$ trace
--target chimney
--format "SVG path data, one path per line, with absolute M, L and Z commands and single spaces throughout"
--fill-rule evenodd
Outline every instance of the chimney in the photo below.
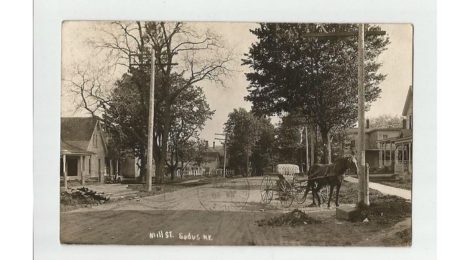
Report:
M 370 126 L 370 124 L 369 119 L 366 119 L 366 128 L 367 130 Z
M 210 147 L 209 146 L 209 144 L 207 140 L 206 139 L 205 144 L 206 148 Z
M 402 122 L 402 128 L 405 129 L 406 129 L 406 119 L 403 119 Z
M 213 147 L 215 150 L 215 141 L 213 141 Z

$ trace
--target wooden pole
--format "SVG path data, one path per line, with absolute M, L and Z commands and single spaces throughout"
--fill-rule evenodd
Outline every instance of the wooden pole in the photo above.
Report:
M 98 168 L 99 180 L 100 184 L 103 184 L 105 182 L 104 179 L 104 173 L 101 166 L 102 166 L 102 163 L 101 158 L 98 158 Z
M 155 50 L 152 50 L 151 61 L 151 72 L 150 85 L 149 104 L 149 108 L 148 131 L 148 136 L 147 159 L 147 190 L 150 192 L 152 189 L 152 182 L 153 162 L 152 164 L 153 158 L 153 149 L 154 115 L 154 99 L 155 85 L 154 87 L 155 81 Z
M 308 173 L 310 165 L 309 164 L 309 151 L 308 134 L 308 128 L 309 127 L 305 126 L 305 135 L 306 151 L 306 172 Z
M 404 144 L 402 144 L 400 145 L 401 149 L 401 170 L 402 168 L 401 172 L 404 173 L 404 163 L 405 165 L 404 158 Z
M 80 156 L 80 167 L 81 181 L 81 185 L 84 186 L 85 184 L 85 175 L 84 177 L 85 171 L 84 161 L 84 156 Z
M 366 174 L 365 155 L 365 134 L 364 123 L 365 113 L 364 106 L 365 108 L 364 87 L 364 24 L 359 24 L 358 37 L 358 129 L 359 127 L 358 136 L 358 148 L 359 176 L 359 204 L 370 206 L 369 198 L 368 179 Z
M 226 164 L 227 148 L 227 134 L 225 134 L 224 149 L 224 156 L 223 171 L 223 176 L 225 179 L 226 175 Z
M 383 147 L 382 143 L 379 143 L 379 167 L 381 170 L 384 166 L 383 155 Z
M 67 180 L 67 172 L 66 165 L 67 167 L 66 162 L 66 156 L 64 153 L 63 158 L 63 171 L 64 183 L 64 187 L 66 191 L 68 189 Z
M 310 161 L 311 165 L 315 164 L 315 157 L 314 159 L 315 153 L 315 140 L 314 133 L 315 129 L 313 126 L 312 129 L 310 132 L 311 133 L 310 138 Z

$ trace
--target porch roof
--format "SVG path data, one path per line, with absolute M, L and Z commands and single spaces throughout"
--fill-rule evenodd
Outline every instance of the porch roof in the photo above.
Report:
M 61 147 L 60 154 L 63 155 L 89 155 L 93 154 L 93 152 L 87 151 L 75 146 L 68 143 L 62 140 L 61 141 Z
M 398 137 L 385 139 L 379 140 L 376 141 L 379 143 L 399 143 L 412 142 L 412 136 L 406 136 L 404 137 Z
M 393 143 L 402 142 L 403 140 L 408 141 L 408 140 L 412 140 L 412 130 L 408 129 L 401 129 L 401 133 L 400 136 L 396 137 L 392 137 L 384 139 L 378 140 L 375 142 L 380 143 Z
M 412 136 L 409 136 L 405 137 L 399 138 L 395 140 L 395 143 L 401 143 L 412 142 Z

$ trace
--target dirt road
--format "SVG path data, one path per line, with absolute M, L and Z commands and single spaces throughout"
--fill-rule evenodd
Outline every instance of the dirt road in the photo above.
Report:
M 359 244 L 367 238 L 388 231 L 382 226 L 371 223 L 347 223 L 334 220 L 335 209 L 319 208 L 307 208 L 294 202 L 290 208 L 282 208 L 278 200 L 274 200 L 268 205 L 262 205 L 259 187 L 262 178 L 245 178 L 241 179 L 229 179 L 224 182 L 183 189 L 158 195 L 106 204 L 89 208 L 84 208 L 61 213 L 61 242 L 66 243 L 93 244 L 164 244 L 175 245 L 179 244 L 222 245 L 349 245 Z M 322 222 L 318 224 L 312 224 L 293 227 L 287 226 L 278 227 L 258 226 L 256 221 L 276 216 L 294 209 L 299 208 Z M 367 245 L 384 245 L 381 240 L 368 242 Z

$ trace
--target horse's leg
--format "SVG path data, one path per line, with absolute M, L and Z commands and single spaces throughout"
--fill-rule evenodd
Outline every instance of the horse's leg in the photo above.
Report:
M 318 189 L 315 193 L 315 194 L 317 198 L 319 207 L 321 207 L 321 203 L 322 203 L 321 199 L 319 195 L 319 191 Z
M 312 197 L 312 202 L 309 206 L 309 207 L 313 207 L 316 206 L 315 201 L 315 189 L 314 185 L 315 187 L 313 180 L 307 187 L 306 195 L 310 191 L 310 187 L 311 188 L 313 199 Z
M 330 203 L 333 191 L 334 186 L 335 186 L 334 184 L 330 184 L 329 196 L 328 201 L 328 208 L 330 208 Z
M 310 188 L 311 186 L 309 181 L 307 181 L 307 186 L 304 192 L 303 199 L 307 197 L 305 196 L 307 196 L 309 191 L 310 191 Z
M 316 206 L 315 199 L 315 195 L 318 194 L 318 187 L 316 187 L 312 186 L 312 206 Z
M 336 199 L 335 204 L 338 208 L 339 204 L 338 200 L 339 198 L 339 191 L 342 183 L 341 181 L 337 184 L 336 189 Z

